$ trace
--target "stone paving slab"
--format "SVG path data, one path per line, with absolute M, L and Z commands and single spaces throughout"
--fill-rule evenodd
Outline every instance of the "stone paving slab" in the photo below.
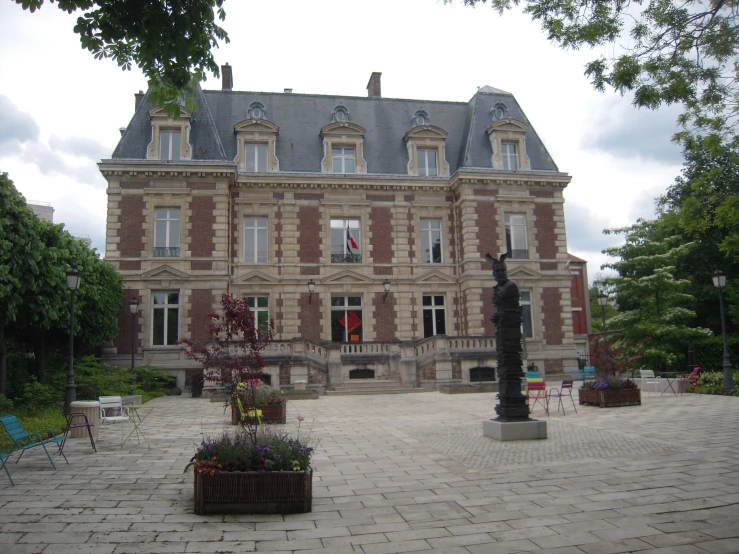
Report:
M 449 554 L 536 552 L 556 554 L 642 554 L 739 553 L 739 399 L 710 396 L 646 396 L 642 406 L 607 409 L 585 406 L 550 415 L 548 440 L 501 443 L 482 436 L 482 420 L 494 417 L 495 394 L 455 395 L 421 393 L 412 395 L 341 396 L 289 402 L 287 431 L 298 432 L 297 414 L 305 416 L 299 432 L 320 441 L 314 457 L 314 497 L 312 514 L 196 516 L 193 512 L 193 476 L 182 472 L 201 439 L 234 429 L 224 421 L 222 405 L 203 399 L 168 397 L 153 400 L 154 410 L 141 426 L 153 446 L 131 440 L 121 449 L 121 428 L 105 427 L 99 430 L 97 455 L 83 439 L 70 439 L 65 450 L 71 464 L 55 459 L 58 470 L 53 471 L 43 453 L 27 452 L 18 464 L 8 463 L 16 488 L 0 474 L 0 553 L 101 553 L 105 554 L 255 552 L 393 553 L 434 551 Z

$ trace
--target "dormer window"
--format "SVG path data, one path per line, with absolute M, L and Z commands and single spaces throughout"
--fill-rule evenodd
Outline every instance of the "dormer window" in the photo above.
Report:
M 152 138 L 147 148 L 147 159 L 171 161 L 187 160 L 191 159 L 192 150 L 189 141 L 189 135 L 191 127 L 192 113 L 180 105 L 180 117 L 176 119 L 170 118 L 162 108 L 156 107 L 149 111 L 152 128 Z
M 320 136 L 323 142 L 324 157 L 321 161 L 321 169 L 322 173 L 347 174 L 367 174 L 367 165 L 363 155 L 363 144 L 365 129 L 355 123 L 349 121 L 350 115 L 348 109 L 342 105 L 337 105 L 332 112 L 332 122 L 321 129 Z
M 420 121 L 427 121 L 422 127 L 417 125 L 407 132 L 404 138 L 406 142 L 408 153 L 408 174 L 413 176 L 426 177 L 449 176 L 449 166 L 445 158 L 445 151 L 447 132 L 442 129 L 428 124 L 428 115 L 420 109 L 414 114 L 413 119 L 414 124 Z
M 526 135 L 528 128 L 525 124 L 519 121 L 510 119 L 501 119 L 492 123 L 487 130 L 492 150 L 491 164 L 494 169 L 513 171 L 531 169 L 530 161 L 526 153 Z
M 250 118 L 237 123 L 234 127 L 234 131 L 237 137 L 237 154 L 234 160 L 240 171 L 250 173 L 274 172 L 279 170 L 279 161 L 276 156 L 276 140 L 279 129 L 275 124 L 264 118 L 266 114 L 264 107 L 260 102 L 252 102 L 249 106 L 247 112 Z

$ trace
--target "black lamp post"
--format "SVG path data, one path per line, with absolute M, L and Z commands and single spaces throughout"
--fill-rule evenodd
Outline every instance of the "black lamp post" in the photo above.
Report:
M 134 298 L 129 303 L 129 309 L 132 316 L 132 325 L 131 356 L 131 380 L 130 384 L 131 388 L 131 394 L 134 393 L 136 385 L 135 362 L 136 327 L 136 317 L 139 310 L 139 304 L 138 300 Z
M 732 367 L 728 350 L 727 332 L 725 320 L 725 316 L 723 296 L 723 289 L 726 284 L 726 275 L 720 270 L 716 270 L 712 275 L 713 282 L 714 286 L 718 289 L 720 305 L 720 310 L 723 340 L 723 391 L 728 392 L 735 390 L 735 384 L 733 378 Z
M 608 302 L 608 296 L 602 291 L 598 296 L 598 302 L 601 307 L 602 313 L 603 332 L 604 350 L 604 371 L 607 372 L 608 370 L 608 358 L 607 337 L 607 333 L 605 311 L 605 307 Z
M 74 346 L 74 303 L 75 293 L 79 288 L 81 280 L 79 269 L 72 267 L 66 274 L 66 283 L 71 292 L 70 307 L 69 353 L 69 363 L 65 396 L 64 413 L 66 415 L 71 413 L 71 403 L 75 401 L 76 397 L 76 386 L 74 382 L 74 354 L 73 350 Z

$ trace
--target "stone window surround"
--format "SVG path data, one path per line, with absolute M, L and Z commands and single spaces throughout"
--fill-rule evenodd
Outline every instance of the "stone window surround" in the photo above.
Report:
M 534 210 L 536 198 L 532 197 L 522 197 L 511 202 L 512 197 L 508 196 L 507 201 L 498 203 L 499 247 L 501 253 L 507 251 L 506 234 L 506 225 L 505 218 L 506 214 L 517 215 L 524 215 L 526 222 L 526 236 L 527 240 L 528 256 L 525 260 L 530 261 L 539 259 L 537 247 Z
M 532 337 L 524 337 L 522 328 L 522 336 L 525 340 L 532 341 L 537 339 L 537 332 L 536 334 L 537 327 L 536 323 L 537 321 L 536 316 L 537 306 L 535 300 L 536 297 L 534 287 L 527 287 L 521 286 L 519 289 L 520 292 L 529 292 L 529 302 L 526 304 L 529 305 L 530 321 L 531 331 Z M 522 301 L 520 305 L 524 305 Z
M 449 239 L 451 234 L 450 229 L 450 219 L 447 206 L 416 206 L 414 216 L 414 226 L 417 231 L 416 242 L 418 251 L 416 259 L 410 261 L 411 263 L 418 264 L 427 269 L 433 268 L 438 269 L 451 263 Z M 442 259 L 442 263 L 424 264 L 421 251 L 421 220 L 432 219 L 441 220 Z
M 491 163 L 492 169 L 504 170 L 502 154 L 502 142 L 512 142 L 517 144 L 518 164 L 518 170 L 531 170 L 531 165 L 530 160 L 526 152 L 526 135 L 528 128 L 526 125 L 519 121 L 511 119 L 502 119 L 492 123 L 487 129 L 492 150 Z
M 245 265 L 264 268 L 267 265 L 274 263 L 276 258 L 275 235 L 275 226 L 277 222 L 276 216 L 278 209 L 277 203 L 272 202 L 260 203 L 258 202 L 254 203 L 237 200 L 236 209 L 236 220 L 237 224 L 236 241 L 236 255 L 233 260 L 235 265 Z M 268 261 L 266 263 L 246 262 L 244 255 L 245 226 L 244 221 L 246 217 L 266 217 L 268 221 L 267 228 Z
M 154 297 L 154 293 L 164 293 L 166 294 L 176 292 L 178 295 L 178 312 L 177 316 L 178 320 L 177 324 L 178 330 L 178 340 L 182 337 L 182 333 L 183 307 L 184 307 L 182 289 L 176 288 L 158 288 L 147 291 L 148 301 L 150 308 L 148 316 L 149 318 L 148 340 L 149 348 L 162 349 L 179 349 L 180 345 L 176 343 L 172 344 L 154 345 L 155 310 L 160 309 L 166 310 L 166 308 L 155 308 Z M 165 335 L 166 333 L 166 325 L 165 327 Z
M 431 310 L 435 317 L 437 311 L 443 311 L 444 315 L 445 334 L 448 335 L 449 329 L 449 319 L 451 306 L 449 303 L 449 298 L 447 293 L 438 291 L 426 292 L 423 290 L 419 293 L 420 299 L 420 321 L 419 330 L 420 334 L 419 338 L 431 338 L 435 336 L 440 336 L 437 334 L 432 335 L 429 337 L 425 337 L 424 322 L 424 311 Z M 426 306 L 423 303 L 423 297 L 435 297 L 438 296 L 443 296 L 443 305 L 439 306 L 438 305 Z M 434 318 L 433 323 L 435 328 L 436 323 Z
M 437 177 L 449 177 L 450 173 L 450 169 L 445 156 L 445 146 L 448 133 L 442 129 L 438 127 L 430 125 L 425 125 L 412 128 L 403 137 L 406 143 L 408 152 L 408 161 L 407 165 L 408 175 L 413 176 L 419 176 L 417 149 L 433 149 L 437 150 Z
M 363 141 L 365 132 L 364 128 L 352 122 L 345 121 L 343 122 L 335 122 L 325 126 L 321 129 L 320 136 L 323 142 L 324 156 L 321 161 L 321 173 L 333 174 L 333 165 L 332 148 L 354 148 L 355 156 L 355 174 L 367 174 L 367 164 L 363 154 Z
M 146 207 L 145 225 L 146 243 L 147 251 L 152 258 L 154 257 L 155 238 L 156 230 L 156 222 L 155 209 L 180 209 L 180 254 L 177 258 L 181 259 L 185 257 L 185 253 L 189 248 L 189 242 L 186 230 L 187 228 L 186 223 L 191 215 L 191 210 L 185 210 L 189 199 L 183 196 L 188 191 L 183 191 L 183 195 L 153 195 L 145 196 Z M 167 258 L 158 257 L 154 259 L 159 263 L 165 263 Z
M 237 138 L 237 151 L 234 161 L 240 173 L 246 173 L 245 158 L 245 143 L 258 143 L 267 144 L 267 172 L 279 172 L 279 161 L 276 155 L 276 140 L 279 133 L 279 127 L 270 121 L 263 119 L 246 119 L 234 125 L 234 132 Z
M 189 140 L 191 127 L 192 116 L 192 112 L 180 105 L 180 117 L 177 119 L 170 118 L 162 108 L 158 107 L 152 108 L 149 112 L 152 128 L 152 139 L 147 148 L 147 159 L 156 160 L 160 159 L 159 156 L 161 131 L 176 130 L 180 132 L 180 160 L 190 160 L 192 155 L 192 148 Z

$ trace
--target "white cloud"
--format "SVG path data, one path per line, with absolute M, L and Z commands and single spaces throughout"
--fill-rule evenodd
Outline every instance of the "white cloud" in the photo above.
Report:
M 599 54 L 588 50 L 564 51 L 549 42 L 536 23 L 516 9 L 501 17 L 487 5 L 474 9 L 427 0 L 380 0 L 364 5 L 335 0 L 266 2 L 226 2 L 227 19 L 223 24 L 232 40 L 215 51 L 216 62 L 232 64 L 236 90 L 277 91 L 293 87 L 294 92 L 364 96 L 370 72 L 381 71 L 383 97 L 468 101 L 479 86 L 488 85 L 512 92 L 561 170 L 574 176 L 565 192 L 569 228 L 584 231 L 570 234 L 570 251 L 591 262 L 590 276 L 596 273 L 609 238 L 599 233 L 603 228 L 626 225 L 653 214 L 653 201 L 679 174 L 680 160 L 669 140 L 673 114 L 668 110 L 654 114 L 633 109 L 628 98 L 595 92 L 583 73 L 585 63 Z M 106 213 L 105 184 L 94 163 L 110 155 L 134 112 L 134 94 L 147 85 L 140 71 L 122 72 L 111 60 L 94 60 L 72 31 L 77 15 L 67 15 L 48 2 L 35 14 L 28 13 L 12 2 L 0 3 L 0 80 L 3 84 L 0 115 L 10 107 L 19 119 L 9 132 L 0 127 L 0 171 L 6 171 L 27 198 L 54 203 L 56 222 L 65 222 L 70 230 L 91 236 L 95 247 L 103 251 Z M 210 76 L 203 88 L 220 89 L 220 80 Z

